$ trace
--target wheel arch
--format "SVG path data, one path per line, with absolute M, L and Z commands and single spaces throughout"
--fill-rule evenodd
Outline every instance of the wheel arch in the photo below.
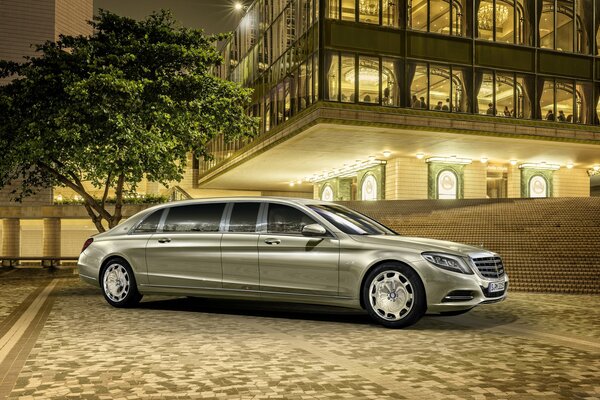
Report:
M 379 260 L 367 268 L 364 272 L 362 276 L 359 288 L 359 300 L 361 308 L 365 309 L 365 307 L 363 295 L 363 291 L 366 284 L 366 279 L 371 271 L 381 265 L 388 263 L 399 264 L 407 267 L 414 271 L 419 278 L 424 289 L 425 303 L 427 305 L 427 291 L 424 282 L 423 278 L 419 272 L 413 266 L 406 262 L 396 259 L 385 259 L 383 260 Z

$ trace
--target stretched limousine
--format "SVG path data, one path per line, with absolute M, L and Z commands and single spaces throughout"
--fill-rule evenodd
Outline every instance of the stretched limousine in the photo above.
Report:
M 99 287 L 108 303 L 116 307 L 134 307 L 145 294 L 163 294 L 208 297 L 258 299 L 268 301 L 312 303 L 365 309 L 374 320 L 387 327 L 400 328 L 415 324 L 426 312 L 453 315 L 465 313 L 477 305 L 498 302 L 506 297 L 508 278 L 499 255 L 480 248 L 452 242 L 401 236 L 371 218 L 340 205 L 314 200 L 261 197 L 239 197 L 183 201 L 164 204 L 142 211 L 111 230 L 92 237 L 86 241 L 78 262 L 80 279 Z

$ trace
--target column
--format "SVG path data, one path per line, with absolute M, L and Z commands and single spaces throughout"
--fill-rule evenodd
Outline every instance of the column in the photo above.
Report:
M 3 227 L 2 246 L 0 255 L 7 258 L 20 256 L 20 219 L 16 218 L 7 218 L 2 221 Z M 13 266 L 17 264 L 17 261 L 6 260 L 2 259 L 2 266 Z
M 59 258 L 61 255 L 61 218 L 43 218 L 43 257 L 54 257 Z M 51 267 L 59 265 L 58 261 L 54 262 L 49 260 L 41 262 L 44 267 Z

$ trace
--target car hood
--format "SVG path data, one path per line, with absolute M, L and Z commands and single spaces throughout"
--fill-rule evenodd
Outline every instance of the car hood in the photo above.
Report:
M 423 251 L 443 252 L 461 256 L 473 255 L 475 253 L 494 253 L 479 247 L 448 241 L 416 237 L 399 236 L 389 235 L 357 235 L 353 237 L 356 241 L 376 245 L 410 248 L 419 251 Z

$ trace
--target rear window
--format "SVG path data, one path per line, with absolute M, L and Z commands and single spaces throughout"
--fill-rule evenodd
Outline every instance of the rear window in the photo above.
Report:
M 144 219 L 142 223 L 134 230 L 134 233 L 149 233 L 156 232 L 162 215 L 164 210 L 160 209 L 152 213 Z
M 225 203 L 209 203 L 207 204 L 202 204 L 182 206 L 178 206 L 170 208 L 163 228 L 163 232 L 219 232 L 221 220 L 225 206 Z

